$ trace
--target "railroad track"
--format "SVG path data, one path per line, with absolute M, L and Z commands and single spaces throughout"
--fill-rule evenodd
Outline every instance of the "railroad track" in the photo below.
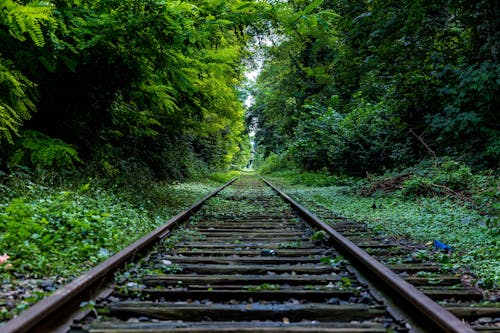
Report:
M 362 223 L 332 213 L 332 211 L 310 200 L 308 205 L 321 220 L 325 221 L 336 230 L 376 259 L 387 266 L 405 280 L 415 286 L 421 291 L 435 301 L 441 303 L 444 308 L 467 322 L 479 331 L 500 332 L 500 313 L 499 292 L 485 292 L 472 284 L 470 275 L 464 274 L 460 270 L 453 270 L 433 261 L 433 256 L 444 257 L 449 254 L 446 250 L 430 249 L 428 244 L 418 244 L 406 239 L 391 237 L 382 232 L 372 230 Z
M 69 332 L 73 333 L 164 332 L 472 332 L 500 332 L 495 322 L 500 312 L 499 307 L 472 307 L 471 301 L 478 301 L 478 293 L 455 287 L 461 281 L 449 276 L 422 276 L 420 272 L 435 273 L 435 266 L 417 262 L 393 265 L 382 257 L 399 255 L 383 243 L 356 232 L 354 225 L 339 224 L 339 228 L 351 241 L 305 210 L 284 194 L 272 189 L 256 178 L 245 178 L 228 188 L 230 182 L 151 233 L 1 327 L 1 332 Z M 375 260 L 353 242 L 375 253 L 386 265 Z M 453 303 L 446 310 L 428 297 Z M 419 291 L 413 285 L 423 290 L 428 296 Z M 449 310 L 462 317 L 457 318 Z

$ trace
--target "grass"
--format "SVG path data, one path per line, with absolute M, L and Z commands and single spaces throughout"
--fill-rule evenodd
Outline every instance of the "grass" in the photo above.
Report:
M 241 171 L 231 170 L 233 171 L 225 172 L 215 172 L 211 174 L 210 173 L 209 179 L 216 182 L 225 183 L 236 177 L 240 176 L 242 172 Z
M 48 279 L 64 283 L 99 263 L 161 224 L 177 213 L 225 182 L 240 174 L 232 172 L 214 174 L 204 180 L 181 183 L 169 183 L 144 180 L 113 186 L 98 179 L 86 179 L 69 181 L 42 179 L 21 173 L 0 177 L 0 280 L 3 285 L 15 285 L 19 281 Z M 425 243 L 438 240 L 452 246 L 454 250 L 450 257 L 443 255 L 434 259 L 452 268 L 467 267 L 478 277 L 478 282 L 489 288 L 498 288 L 500 284 L 500 241 L 497 230 L 485 221 L 485 217 L 478 211 L 451 199 L 438 197 L 405 197 L 399 193 L 366 197 L 355 194 L 363 182 L 322 174 L 282 171 L 270 177 L 289 194 L 314 211 L 317 207 L 314 202 L 321 204 L 337 214 L 365 222 L 372 228 L 395 236 L 408 237 Z M 279 211 L 285 207 L 284 203 L 271 201 L 266 209 L 252 195 L 273 198 L 273 192 L 267 187 L 239 198 L 238 188 L 229 188 L 208 203 L 204 209 L 217 208 L 226 214 L 257 213 L 269 208 Z M 30 297 L 18 300 L 15 308 L 7 310 L 4 306 L 0 310 L 0 321 L 6 320 L 45 296 L 47 291 L 33 290 Z M 298 246 L 295 244 L 283 244 L 283 246 Z
M 201 183 L 167 184 L 153 184 L 148 195 L 139 200 L 132 202 L 112 191 L 86 184 L 77 189 L 50 188 L 41 184 L 25 183 L 30 189 L 26 194 L 3 201 L 0 205 L 0 226 L 1 238 L 0 253 L 6 253 L 10 256 L 9 261 L 10 266 L 1 273 L 3 278 L 10 278 L 14 273 L 32 277 L 40 277 L 54 275 L 68 277 L 78 274 L 103 260 L 161 224 L 180 210 L 186 208 L 196 199 L 216 187 Z M 159 205 L 154 210 L 152 205 Z
M 280 211 L 288 208 L 284 201 L 276 200 L 274 192 L 270 188 L 266 187 L 250 190 L 245 189 L 244 195 L 241 193 L 241 189 L 235 185 L 227 188 L 209 201 L 202 207 L 201 211 L 208 214 L 225 215 L 230 216 L 264 214 L 270 211 Z M 254 177 L 244 177 L 245 173 L 241 176 L 248 181 L 253 181 L 260 182 Z
M 215 176 L 215 180 L 194 181 L 182 183 L 151 182 L 131 184 L 126 187 L 118 187 L 108 186 L 96 179 L 75 181 L 73 176 L 69 182 L 42 180 L 27 174 L 19 173 L 8 176 L 3 176 L 0 180 L 0 283 L 15 286 L 26 281 L 51 280 L 64 284 L 114 254 L 160 225 L 222 184 L 223 173 Z M 0 314 L 0 321 L 7 320 L 47 294 L 48 293 L 36 289 L 37 298 L 31 297 L 16 301 L 16 308 L 8 310 L 2 307 Z M 233 178 L 234 174 L 225 177 Z
M 348 186 L 344 178 L 340 184 L 324 186 L 318 185 L 314 186 L 297 184 L 296 177 L 290 177 L 279 173 L 267 176 L 273 181 L 284 189 L 286 193 L 310 209 L 314 212 L 318 208 L 315 203 L 322 205 L 338 215 L 364 222 L 372 229 L 382 231 L 392 236 L 409 238 L 419 242 L 426 243 L 438 240 L 451 246 L 453 250 L 451 256 L 439 255 L 434 259 L 446 266 L 456 269 L 464 268 L 470 269 L 477 278 L 477 283 L 487 288 L 500 288 L 500 239 L 497 228 L 487 224 L 487 218 L 478 210 L 469 207 L 463 203 L 448 197 L 405 197 L 398 192 L 383 195 L 378 193 L 370 197 L 365 197 L 358 195 L 358 181 L 353 181 L 354 186 Z M 325 177 L 320 174 L 319 179 Z

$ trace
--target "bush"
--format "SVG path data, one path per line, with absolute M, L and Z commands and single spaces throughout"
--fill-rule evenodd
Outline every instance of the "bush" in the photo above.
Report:
M 329 186 L 340 185 L 339 183 L 341 182 L 339 177 L 326 174 L 328 173 L 305 172 L 300 173 L 294 173 L 290 175 L 290 183 L 293 185 L 301 185 L 315 187 L 324 187 Z
M 258 171 L 263 174 L 269 174 L 277 171 L 284 170 L 288 170 L 293 169 L 293 164 L 289 159 L 288 155 L 279 155 L 272 153 L 264 160 L 264 162 Z
M 234 171 L 224 172 L 216 172 L 212 173 L 209 175 L 209 179 L 219 183 L 225 183 L 236 177 L 237 177 L 241 174 L 240 173 L 239 171 L 232 170 Z
M 357 183 L 357 180 L 352 178 L 346 177 L 342 177 L 334 175 L 330 175 L 324 168 L 321 172 L 300 172 L 296 170 L 282 170 L 273 172 L 268 175 L 273 178 L 278 178 L 280 182 L 284 181 L 287 185 L 298 185 L 310 187 L 346 186 L 349 186 Z
M 453 160 L 446 158 L 438 162 L 433 166 L 421 169 L 417 167 L 415 173 L 402 183 L 402 193 L 406 196 L 429 196 L 442 194 L 445 195 L 468 195 L 477 183 L 479 176 L 474 175 L 469 167 Z
M 76 163 L 81 163 L 78 153 L 75 147 L 59 139 L 50 137 L 42 133 L 35 131 L 23 131 L 21 137 L 17 141 L 14 149 L 14 153 L 10 156 L 10 164 L 15 167 L 21 165 L 32 167 L 39 169 L 49 168 L 62 170 L 67 169 L 73 169 Z
M 367 172 L 377 172 L 393 166 L 395 161 L 404 157 L 394 154 L 394 150 L 401 151 L 402 146 L 395 147 L 391 144 L 395 139 L 401 126 L 397 117 L 393 117 L 391 109 L 382 102 L 374 104 L 367 101 L 361 94 L 357 94 L 352 102 L 352 111 L 348 114 L 344 114 L 336 110 L 335 102 L 329 108 L 316 104 L 302 106 L 308 111 L 303 113 L 294 133 L 294 141 L 289 150 L 294 159 L 302 169 L 316 171 L 326 168 L 332 172 L 361 176 Z

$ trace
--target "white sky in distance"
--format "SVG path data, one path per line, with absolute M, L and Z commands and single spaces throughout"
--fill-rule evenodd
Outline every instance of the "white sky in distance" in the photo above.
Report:
M 257 68 L 245 73 L 245 76 L 248 81 L 252 84 L 254 84 L 256 80 L 256 79 L 260 73 L 261 69 L 261 64 L 259 64 Z M 253 104 L 254 99 L 253 95 L 249 94 L 248 95 L 244 103 L 245 107 L 248 108 Z

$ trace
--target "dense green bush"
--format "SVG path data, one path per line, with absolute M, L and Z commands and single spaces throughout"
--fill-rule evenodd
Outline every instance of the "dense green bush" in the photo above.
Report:
M 326 110 L 319 105 L 313 107 L 308 105 L 309 111 L 304 113 L 295 130 L 295 138 L 289 149 L 291 155 L 298 165 L 307 170 L 319 170 L 325 168 L 338 174 L 343 173 L 362 175 L 367 171 L 380 171 L 392 167 L 395 163 L 396 151 L 401 147 L 391 145 L 399 131 L 398 122 L 382 102 L 371 104 L 366 99 L 359 95 L 352 101 L 355 105 L 349 114 L 341 114 L 333 108 L 338 104 L 338 96 L 331 97 L 331 105 Z
M 212 173 L 209 175 L 209 179 L 219 183 L 225 183 L 229 181 L 234 178 L 236 178 L 241 175 L 241 172 L 234 170 L 233 171 L 227 172 L 216 172 Z
M 78 162 L 77 149 L 83 161 L 95 164 L 97 171 L 116 179 L 125 167 L 122 162 L 142 160 L 158 179 L 185 179 L 193 176 L 200 177 L 215 169 L 226 170 L 249 139 L 243 135 L 243 99 L 240 93 L 244 68 L 242 61 L 247 55 L 246 46 L 250 39 L 251 27 L 260 23 L 258 11 L 268 8 L 264 2 L 234 0 L 222 2 L 133 0 L 92 2 L 24 2 L 1 0 L 0 35 L 0 161 L 3 170 L 10 144 L 18 142 L 10 164 L 48 168 L 66 168 Z M 21 129 L 38 131 L 63 141 L 38 136 L 34 142 L 25 137 L 15 140 Z
M 353 1 L 276 2 L 276 31 L 272 46 L 266 49 L 266 61 L 254 87 L 255 102 L 248 112 L 248 121 L 257 124 L 256 145 L 264 155 L 289 152 L 302 169 L 319 170 L 324 167 L 336 174 L 362 175 L 367 172 L 381 174 L 390 169 L 409 167 L 430 156 L 450 156 L 467 161 L 475 169 L 498 168 L 500 149 L 498 118 L 500 65 L 498 47 L 500 18 L 497 14 L 500 10 L 499 3 L 485 0 L 435 2 Z
M 333 175 L 329 175 L 324 169 L 323 172 L 303 172 L 295 170 L 281 170 L 270 173 L 269 172 L 269 176 L 274 178 L 277 177 L 283 179 L 287 184 L 294 185 L 299 185 L 315 187 L 323 187 L 339 185 L 343 185 L 349 183 L 349 179 Z
M 482 175 L 474 175 L 471 170 L 470 167 L 451 159 L 443 159 L 440 161 L 436 161 L 435 164 L 426 166 L 429 162 L 427 161 L 414 168 L 403 171 L 406 172 L 412 171 L 412 175 L 402 183 L 402 192 L 405 196 L 422 195 L 426 196 L 439 194 L 444 195 L 462 194 L 467 195 L 471 193 L 478 185 Z
M 20 138 L 16 142 L 13 153 L 10 157 L 10 164 L 14 167 L 19 165 L 43 169 L 73 169 L 77 164 L 82 162 L 79 156 L 75 146 L 66 143 L 59 139 L 52 138 L 42 133 L 35 131 L 23 131 Z
M 266 174 L 282 170 L 288 170 L 294 166 L 290 159 L 288 155 L 283 155 L 281 156 L 273 153 L 267 157 L 259 168 L 260 173 Z

